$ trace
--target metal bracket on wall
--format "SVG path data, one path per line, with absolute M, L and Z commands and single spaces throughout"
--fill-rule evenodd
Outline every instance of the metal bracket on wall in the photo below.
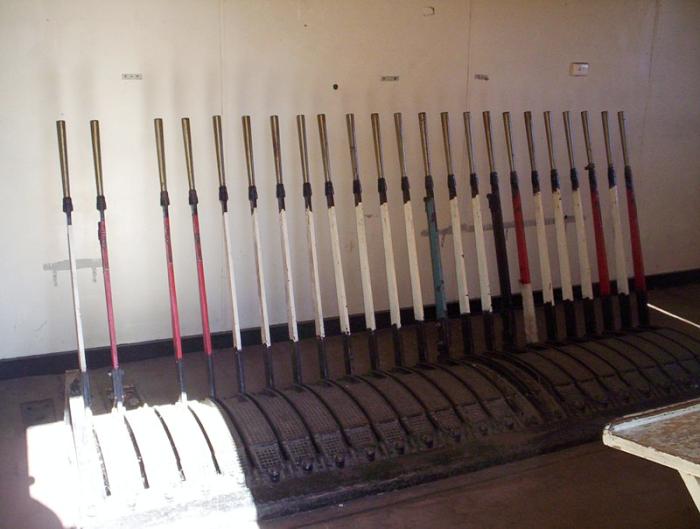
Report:
M 43 264 L 43 270 L 52 272 L 53 285 L 58 287 L 57 277 L 59 271 L 70 271 L 70 265 L 68 260 L 62 260 Z M 89 268 L 92 272 L 92 281 L 96 283 L 97 275 L 97 269 L 102 267 L 101 259 L 94 259 L 84 258 L 76 260 L 76 269 Z
M 474 233 L 474 226 L 470 224 L 461 223 L 461 232 Z M 452 235 L 452 228 L 449 226 L 438 231 L 441 236 Z M 527 220 L 523 223 L 525 227 L 532 227 L 536 225 L 534 220 Z M 507 230 L 515 227 L 514 222 L 504 222 L 504 228 Z M 574 216 L 566 215 L 564 219 L 566 224 L 574 222 Z M 551 217 L 545 219 L 545 225 L 553 225 L 555 220 Z M 483 228 L 486 232 L 494 229 L 492 224 L 484 224 Z M 421 230 L 421 236 L 428 236 L 428 230 Z

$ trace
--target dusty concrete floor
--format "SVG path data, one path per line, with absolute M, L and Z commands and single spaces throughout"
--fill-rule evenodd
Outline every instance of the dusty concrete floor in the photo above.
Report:
M 534 529 L 577 528 L 593 529 L 622 528 L 675 529 L 700 527 L 700 517 L 676 472 L 669 469 L 608 448 L 599 443 L 592 443 L 510 464 L 493 467 L 482 471 L 385 494 L 261 524 L 266 529 L 301 527 L 316 528 L 385 528 Z
M 674 471 L 593 443 L 478 472 L 277 520 L 261 522 L 260 528 L 301 527 L 356 527 L 549 528 L 576 527 L 601 529 L 626 527 L 674 529 L 700 527 L 700 518 L 681 481 Z M 60 508 L 60 498 L 49 498 L 45 488 L 34 483 L 33 472 L 27 452 L 27 424 L 43 414 L 46 422 L 63 420 L 64 380 L 60 375 L 0 381 L 0 528 L 60 528 L 69 525 L 70 516 Z M 143 400 L 153 405 L 173 401 L 177 393 L 173 377 L 162 376 L 173 368 L 169 358 L 127 364 L 128 381 L 137 387 Z M 700 284 L 650 292 L 650 302 L 690 320 L 700 323 Z M 206 379 L 203 363 L 198 355 L 187 355 L 187 371 L 191 397 L 205 397 Z M 220 392 L 233 391 L 232 362 L 221 362 L 217 367 Z M 652 311 L 653 322 L 699 333 L 683 324 Z M 104 403 L 107 386 L 104 370 L 95 372 L 96 392 Z M 68 447 L 55 446 L 32 458 L 50 460 Z M 27 402 L 34 402 L 34 409 L 21 408 Z M 278 363 L 284 363 L 281 350 Z

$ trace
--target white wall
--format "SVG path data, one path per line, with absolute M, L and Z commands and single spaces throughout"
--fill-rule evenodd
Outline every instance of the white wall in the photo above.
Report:
M 170 331 L 152 118 L 164 118 L 178 293 L 184 334 L 201 333 L 179 117 L 191 117 L 212 329 L 230 328 L 210 115 L 223 112 L 229 186 L 243 327 L 258 325 L 245 171 L 241 147 L 240 114 L 252 115 L 266 265 L 272 321 L 281 323 L 285 317 L 268 118 L 273 112 L 280 115 L 299 318 L 311 319 L 295 114 L 306 113 L 321 253 L 324 307 L 329 315 L 337 314 L 329 254 L 315 113 L 327 113 L 351 311 L 361 312 L 344 113 L 356 113 L 377 309 L 385 308 L 384 270 L 368 114 L 381 112 L 397 263 L 406 262 L 392 115 L 403 111 L 418 233 L 424 230 L 422 178 L 416 112 L 428 112 L 441 227 L 449 224 L 438 112 L 448 109 L 452 116 L 452 138 L 465 222 L 469 219 L 461 111 L 473 109 L 483 186 L 487 184 L 479 111 L 492 109 L 506 213 L 510 217 L 500 111 L 512 110 L 518 161 L 528 216 L 531 210 L 521 111 L 532 110 L 537 116 L 540 170 L 546 169 L 541 110 L 555 111 L 560 168 L 566 168 L 560 110 L 592 111 L 596 161 L 604 169 L 599 110 L 623 108 L 627 113 L 648 274 L 700 267 L 700 246 L 693 241 L 700 221 L 697 205 L 700 195 L 700 111 L 694 103 L 700 95 L 700 6 L 695 2 L 602 2 L 434 1 L 431 17 L 426 3 L 412 0 L 336 2 L 320 0 L 156 0 L 145 2 L 2 0 L 0 6 L 0 177 L 4 194 L 0 217 L 0 336 L 0 359 L 74 348 L 69 276 L 59 271 L 56 287 L 44 266 L 67 258 L 54 125 L 56 118 L 67 121 L 78 258 L 99 258 L 88 120 L 100 119 L 114 294 L 120 343 L 170 337 Z M 79 270 L 88 347 L 107 344 L 103 288 L 99 269 L 94 283 L 90 269 Z M 425 300 L 431 303 L 427 239 L 419 236 Z M 446 236 L 443 255 L 449 292 L 455 293 L 450 236 Z M 588 78 L 568 77 L 569 62 L 590 61 L 592 70 Z M 576 114 L 577 158 L 582 171 L 584 155 L 579 120 Z M 539 278 L 534 238 L 529 241 L 533 276 Z M 121 73 L 143 73 L 143 81 L 121 81 Z M 469 261 L 470 287 L 477 289 L 476 267 Z M 380 82 L 380 75 L 401 75 L 398 83 Z M 410 290 L 401 291 L 402 305 L 410 305 Z M 473 237 L 464 238 L 468 254 L 473 256 Z M 408 285 L 407 269 L 400 268 L 400 284 Z M 490 81 L 474 80 L 476 73 L 488 74 Z M 517 269 L 513 249 L 513 279 Z

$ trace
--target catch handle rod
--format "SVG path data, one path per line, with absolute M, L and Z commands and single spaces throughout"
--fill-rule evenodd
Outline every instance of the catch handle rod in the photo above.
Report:
M 570 111 L 563 111 L 563 118 L 567 148 L 567 152 L 569 161 L 570 169 L 575 169 L 575 162 L 573 141 L 573 137 L 570 118 Z
M 281 154 L 281 146 L 279 130 L 279 119 L 277 115 L 272 115 L 270 118 L 272 142 L 276 180 L 276 195 L 278 202 L 278 209 L 281 211 L 285 209 L 285 191 L 283 181 Z
M 451 149 L 450 143 L 449 120 L 449 116 L 448 112 L 441 112 L 441 122 L 445 157 L 447 173 L 449 175 L 454 175 L 453 169 Z
M 553 137 L 551 125 L 551 115 L 550 111 L 544 111 L 544 119 L 545 129 L 547 144 L 547 149 L 550 168 L 551 171 L 555 171 L 557 169 L 555 156 L 554 154 Z
M 224 155 L 223 138 L 222 134 L 221 115 L 215 115 L 212 119 L 215 144 L 218 178 L 220 187 L 226 187 L 225 176 Z
M 608 167 L 613 167 L 612 144 L 612 139 L 609 132 L 608 111 L 602 111 L 601 116 L 603 128 L 604 140 L 606 154 L 606 158 Z
M 515 170 L 515 162 L 513 145 L 512 140 L 511 125 L 510 112 L 504 112 L 503 116 L 505 137 L 507 150 L 507 154 L 509 163 L 509 169 L 512 174 Z
M 278 186 L 283 184 L 282 166 L 281 159 L 281 149 L 279 129 L 279 119 L 277 115 L 272 115 L 270 118 L 271 131 L 274 160 L 274 166 L 276 178 L 276 182 Z
M 531 170 L 535 174 L 537 171 L 535 149 L 534 139 L 533 135 L 532 116 L 531 111 L 525 111 L 524 116 L 526 130 L 526 134 Z
M 255 180 L 254 158 L 252 142 L 251 123 L 249 114 L 242 116 L 242 124 L 245 154 L 248 183 L 248 196 L 251 209 L 251 213 L 257 206 L 258 195 Z
M 297 127 L 299 148 L 303 182 L 302 191 L 306 210 L 312 211 L 312 191 L 309 174 L 308 148 L 307 144 L 306 131 L 305 116 L 301 114 L 296 116 L 296 121 Z
M 355 125 L 354 114 L 348 113 L 346 116 L 346 123 L 347 129 L 349 150 L 353 180 L 355 181 L 359 181 L 359 166 L 358 161 L 356 140 L 355 131 Z
M 490 111 L 483 111 L 483 118 L 487 153 L 490 173 L 495 173 L 495 166 L 493 150 L 493 146 Z
M 252 144 L 251 123 L 249 114 L 242 116 L 242 124 L 246 165 L 249 188 L 255 186 L 255 177 L 254 160 Z
M 624 112 L 619 110 L 618 114 L 618 120 L 620 135 L 621 146 L 623 157 L 623 161 L 625 166 L 630 166 L 629 153 L 628 149 L 627 138 Z
M 63 211 L 69 216 L 73 209 L 70 193 L 69 171 L 68 166 L 67 147 L 65 121 L 63 119 L 56 122 L 60 166 L 63 195 Z
M 99 122 L 96 120 L 91 120 L 90 123 L 92 146 L 93 157 L 97 192 L 97 209 L 102 211 L 107 208 L 104 199 L 103 180 L 102 169 L 101 148 Z
M 373 136 L 373 141 L 378 183 L 378 189 L 380 204 L 386 204 L 388 200 L 387 193 L 387 187 L 386 180 L 384 176 L 383 161 L 379 115 L 380 114 L 374 113 L 371 116 L 371 120 Z
M 323 170 L 324 172 L 324 179 L 327 183 L 331 181 L 331 175 L 329 153 L 326 119 L 325 114 L 318 114 L 317 117 L 321 150 Z
M 594 166 L 593 159 L 589 125 L 588 112 L 584 110 L 581 113 L 582 122 L 584 138 L 586 154 L 589 168 Z
M 154 126 L 158 164 L 159 178 L 161 197 L 161 206 L 165 207 L 169 206 L 169 202 L 167 186 L 166 167 L 165 155 L 164 151 L 163 124 L 162 118 L 154 118 Z
M 470 175 L 473 174 L 477 174 L 477 162 L 474 156 L 473 151 L 473 142 L 471 130 L 471 113 L 467 111 L 463 113 L 464 127 L 465 132 L 466 144 Z
M 353 186 L 352 186 L 354 198 L 355 206 L 359 205 L 362 201 L 362 188 L 359 173 L 359 166 L 357 152 L 357 148 L 355 132 L 354 114 L 350 113 L 346 115 L 346 122 L 348 139 L 349 151 L 353 176 Z
M 222 211 L 226 213 L 228 209 L 228 192 L 225 179 L 224 150 L 222 128 L 220 115 L 215 115 L 212 119 L 217 167 L 217 171 L 219 184 L 219 198 L 222 207 Z
M 192 148 L 191 137 L 190 122 L 189 118 L 185 117 L 181 119 L 184 146 L 185 152 L 186 164 L 188 183 L 190 194 L 195 190 L 195 184 L 193 164 Z
M 383 160 L 380 129 L 379 113 L 371 113 L 371 121 L 373 137 L 373 141 L 376 165 L 377 173 L 377 178 L 381 180 L 384 179 L 384 175 Z
M 402 131 L 402 117 L 401 113 L 396 112 L 398 113 L 394 113 L 394 120 L 397 143 L 400 171 L 402 179 L 407 177 L 407 173 L 405 159 L 405 150 Z
M 421 140 L 422 155 L 423 159 L 424 171 L 425 175 L 427 176 L 431 175 L 431 171 L 430 156 L 428 145 L 428 134 L 427 129 L 426 116 L 425 112 L 420 112 L 418 115 Z
M 306 132 L 305 115 L 297 115 L 296 118 L 301 164 L 303 182 L 305 186 L 310 183 L 309 173 L 308 150 Z

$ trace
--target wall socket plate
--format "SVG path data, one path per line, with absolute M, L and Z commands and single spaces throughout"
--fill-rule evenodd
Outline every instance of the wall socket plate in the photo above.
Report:
M 574 76 L 587 76 L 589 72 L 589 63 L 585 62 L 572 62 L 570 65 L 569 75 Z

